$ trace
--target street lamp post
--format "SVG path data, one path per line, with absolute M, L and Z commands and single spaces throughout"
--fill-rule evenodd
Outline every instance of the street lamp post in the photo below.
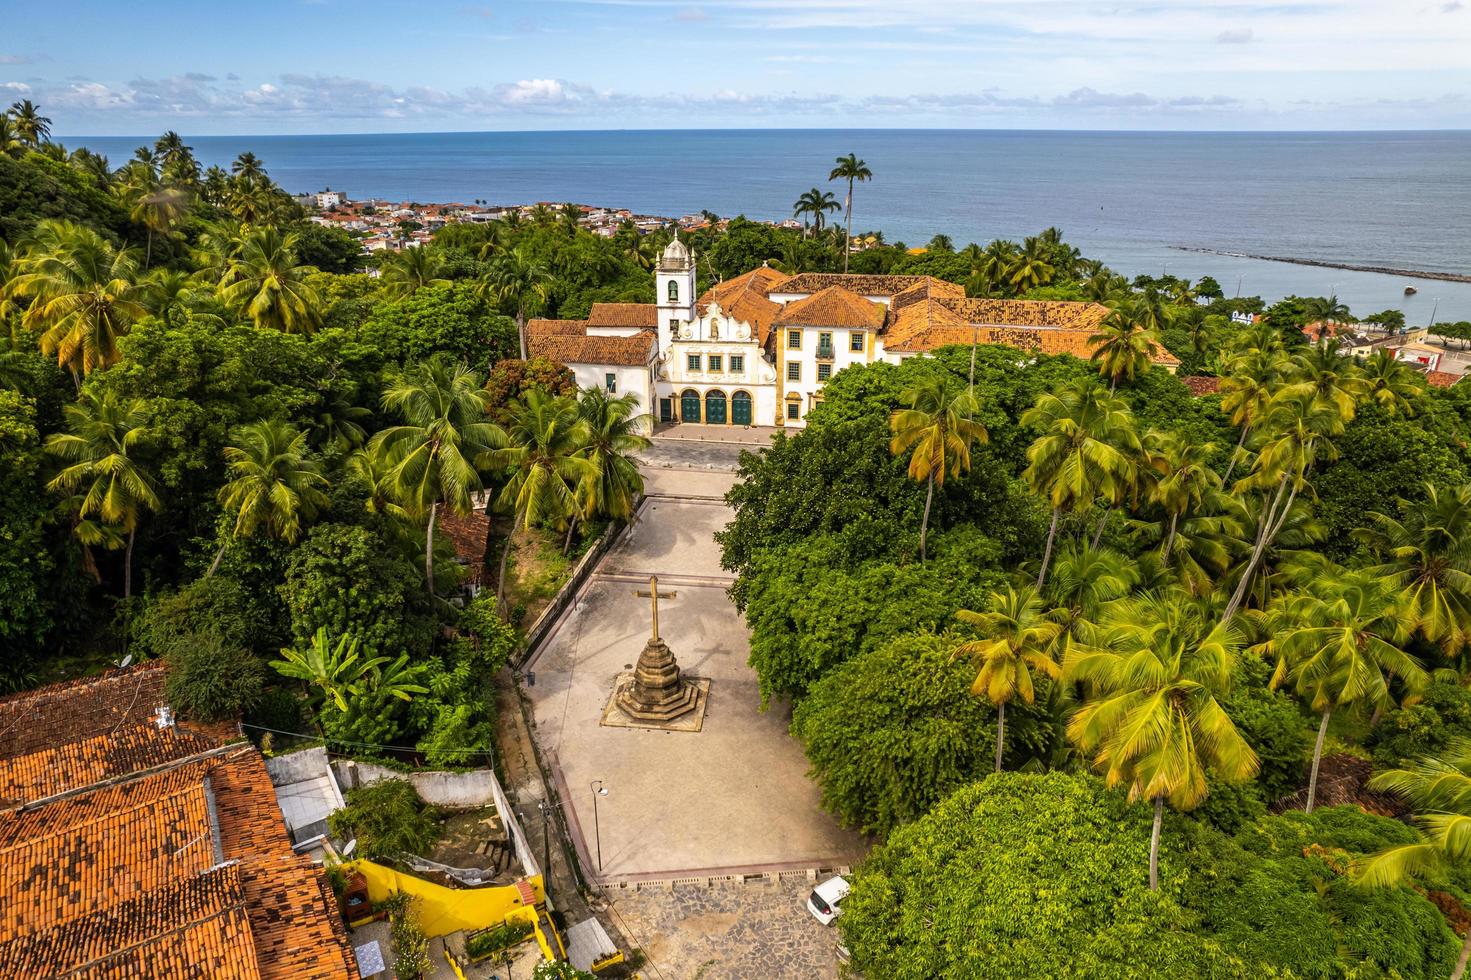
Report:
M 608 792 L 601 780 L 595 780 L 590 783 L 593 803 L 598 874 L 602 874 L 603 867 L 601 852 L 600 829 L 598 813 L 598 796 L 607 796 Z

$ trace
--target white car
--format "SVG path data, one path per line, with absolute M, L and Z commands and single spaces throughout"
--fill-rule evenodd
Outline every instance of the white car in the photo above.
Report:
M 840 876 L 835 876 L 819 884 L 811 893 L 807 902 L 807 907 L 817 920 L 825 925 L 830 925 L 841 912 L 841 901 L 849 895 L 850 888 L 849 883 Z

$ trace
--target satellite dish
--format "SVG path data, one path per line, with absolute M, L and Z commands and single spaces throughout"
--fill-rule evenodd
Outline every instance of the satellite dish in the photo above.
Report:
M 131 653 L 126 655 L 118 665 L 121 668 L 125 668 L 129 666 L 133 659 L 133 655 Z
M 355 838 L 346 845 L 343 851 L 343 856 L 351 856 L 354 851 L 355 851 L 357 842 Z

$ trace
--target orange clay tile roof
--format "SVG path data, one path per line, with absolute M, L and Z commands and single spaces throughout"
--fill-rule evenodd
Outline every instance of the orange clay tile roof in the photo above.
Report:
M 917 275 L 880 275 L 825 273 L 801 273 L 786 280 L 769 291 L 781 293 L 799 293 L 813 294 L 837 285 L 861 296 L 880 296 L 891 297 L 923 283 L 932 277 Z
M 658 307 L 653 304 L 623 303 L 593 303 L 586 323 L 591 326 L 614 327 L 632 327 L 652 329 L 658 327 Z
M 947 299 L 942 301 L 968 322 L 999 326 L 1049 327 L 1083 330 L 1094 330 L 1109 314 L 1109 309 L 1101 304 L 1060 301 L 1008 300 L 963 298 Z
M 894 295 L 891 301 L 891 309 L 896 311 L 923 300 L 934 299 L 965 299 L 964 289 L 961 285 L 925 275 L 922 281 Z
M 651 362 L 655 354 L 656 339 L 653 331 L 643 331 L 632 336 L 579 336 L 559 334 L 531 335 L 528 339 L 529 355 L 546 357 L 563 364 L 583 364 L 625 366 L 644 366 Z
M 1196 396 L 1202 396 L 1218 393 L 1221 378 L 1210 376 L 1183 376 L 1178 379 Z
M 441 514 L 439 525 L 442 531 L 454 544 L 456 558 L 470 568 L 472 582 L 480 584 L 488 544 L 491 519 L 482 510 L 472 509 L 470 513 L 462 516 L 446 511 Z
M 1463 375 L 1436 370 L 1429 370 L 1425 375 L 1427 381 L 1430 386 L 1438 388 L 1450 388 L 1460 381 Z
M 121 725 L 147 720 L 166 702 L 164 691 L 165 670 L 163 662 L 156 661 L 121 670 L 110 670 L 97 677 L 84 678 L 0 698 L 0 759 L 8 759 L 67 741 L 73 741 L 107 733 Z
M 877 330 L 883 325 L 888 309 L 882 304 L 870 301 L 843 286 L 830 286 L 810 296 L 786 304 L 774 323 L 778 326 L 818 326 Z
M 542 319 L 538 318 L 528 320 L 526 328 L 528 336 L 539 335 L 544 336 L 548 335 L 581 336 L 586 334 L 587 321 L 559 319 Z
M 771 301 L 766 295 L 774 287 L 786 280 L 786 276 L 766 266 L 761 267 L 711 287 L 699 299 L 706 306 L 717 303 L 723 313 L 737 320 L 751 325 L 758 343 L 765 346 L 776 318 L 781 313 L 781 306 Z
M 90 978 L 155 977 L 201 978 L 230 977 L 252 980 L 261 976 L 251 951 L 252 941 L 238 865 L 226 865 L 161 887 L 24 938 L 0 944 L 0 976 L 15 977 L 78 975 Z

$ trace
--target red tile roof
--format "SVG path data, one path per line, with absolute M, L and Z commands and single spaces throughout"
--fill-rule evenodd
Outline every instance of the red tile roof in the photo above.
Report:
M 866 299 L 861 295 L 841 286 L 830 286 L 810 296 L 787 303 L 775 320 L 775 326 L 814 326 L 878 330 L 884 323 L 888 311 L 884 305 Z
M 528 337 L 528 350 L 532 357 L 543 356 L 564 364 L 583 364 L 621 366 L 643 366 L 649 364 L 655 356 L 657 342 L 653 331 L 644 331 L 632 336 L 580 336 L 560 334 L 534 334 Z
M 1430 386 L 1438 388 L 1450 388 L 1459 382 L 1463 376 L 1453 373 L 1436 370 L 1429 370 L 1425 375 L 1427 381 Z
M 1178 379 L 1189 388 L 1192 394 L 1196 396 L 1202 396 L 1218 393 L 1220 385 L 1220 378 L 1211 376 L 1183 376 Z
M 881 275 L 826 273 L 801 273 L 786 280 L 769 291 L 781 293 L 799 293 L 814 294 L 831 287 L 838 286 L 862 296 L 878 296 L 891 297 L 924 283 L 933 277 L 918 275 Z
M 67 741 L 73 741 L 108 733 L 123 725 L 148 720 L 166 701 L 164 694 L 165 669 L 162 661 L 139 664 L 125 670 L 110 670 L 99 676 L 75 680 L 0 698 L 0 759 L 8 759 Z
M 781 273 L 764 265 L 744 274 L 711 287 L 699 298 L 702 305 L 717 304 L 722 312 L 735 319 L 750 324 L 758 344 L 765 346 L 776 318 L 781 313 L 781 306 L 768 298 L 767 294 L 788 278 Z
M 653 304 L 621 303 L 593 303 L 586 323 L 591 326 L 614 327 L 633 327 L 645 329 L 655 329 L 658 325 L 658 307 Z
M 528 320 L 526 328 L 528 336 L 547 336 L 551 335 L 576 336 L 586 335 L 587 320 L 545 319 L 537 318 Z

